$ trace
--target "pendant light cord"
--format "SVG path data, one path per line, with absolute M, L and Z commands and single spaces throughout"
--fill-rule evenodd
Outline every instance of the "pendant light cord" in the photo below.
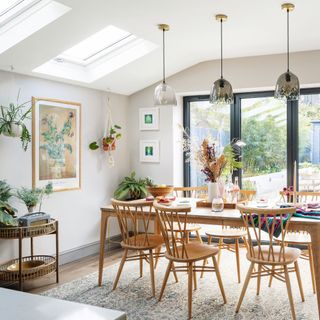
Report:
M 289 72 L 289 61 L 290 63 L 289 56 L 289 9 L 287 9 L 287 72 Z
M 220 57 L 220 66 L 221 78 L 223 78 L 223 21 L 224 20 L 220 19 L 221 28 L 220 33 L 220 40 L 221 44 L 220 42 L 221 47 L 220 50 L 221 48 Z
M 166 80 L 165 77 L 165 29 L 163 29 L 163 82 L 164 84 Z

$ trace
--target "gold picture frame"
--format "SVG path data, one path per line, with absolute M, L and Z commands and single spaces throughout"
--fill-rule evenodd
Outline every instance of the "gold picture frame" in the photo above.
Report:
M 53 191 L 57 191 L 76 190 L 81 188 L 81 103 L 55 99 L 32 97 L 32 181 L 33 187 L 43 187 L 50 181 L 53 186 Z

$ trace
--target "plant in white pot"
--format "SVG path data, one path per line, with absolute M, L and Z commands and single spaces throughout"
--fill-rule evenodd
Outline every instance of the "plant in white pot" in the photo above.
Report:
M 26 151 L 31 140 L 31 135 L 24 122 L 27 119 L 31 119 L 31 108 L 26 106 L 30 102 L 26 102 L 22 104 L 19 104 L 19 93 L 16 103 L 9 103 L 9 106 L 6 107 L 1 105 L 0 108 L 0 134 L 10 137 L 19 137 L 22 143 L 22 148 Z

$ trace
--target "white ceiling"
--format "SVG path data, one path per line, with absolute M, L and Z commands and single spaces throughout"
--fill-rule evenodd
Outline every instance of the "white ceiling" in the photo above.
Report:
M 29 37 L 0 55 L 0 69 L 9 71 L 9 66 L 13 65 L 16 72 L 85 86 L 129 95 L 161 80 L 161 34 L 155 26 L 159 23 L 169 23 L 172 29 L 167 35 L 167 74 L 170 75 L 203 61 L 219 58 L 219 25 L 212 17 L 218 13 L 224 13 L 229 16 L 229 20 L 224 26 L 224 54 L 226 58 L 281 53 L 286 51 L 286 16 L 279 6 L 285 1 L 275 0 L 220 0 L 161 0 L 55 0 L 73 8 L 68 13 Z M 159 45 L 158 49 L 139 59 L 90 84 L 34 74 L 33 69 L 48 61 L 92 34 L 111 24 Z M 291 51 L 303 51 L 320 49 L 320 0 L 301 1 L 295 0 L 296 9 L 291 15 Z

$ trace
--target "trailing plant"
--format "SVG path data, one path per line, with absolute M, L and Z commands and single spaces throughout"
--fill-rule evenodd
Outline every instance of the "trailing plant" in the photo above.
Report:
M 114 195 L 115 199 L 120 200 L 132 200 L 141 199 L 146 197 L 148 193 L 146 187 L 146 179 L 136 178 L 136 173 L 132 172 L 130 176 L 124 178 L 124 179 L 119 185 L 117 189 L 115 190 Z
M 4 180 L 0 180 L 0 201 L 5 202 L 9 201 L 8 200 L 12 195 L 11 190 L 12 190 L 9 184 Z
M 4 180 L 0 180 L 0 225 L 3 226 L 17 226 L 18 224 L 17 220 L 15 218 L 15 209 L 11 207 L 8 203 L 9 198 L 12 196 L 11 189 L 10 185 Z
M 40 202 L 39 209 L 40 212 L 42 203 L 44 195 L 48 195 L 53 192 L 52 183 L 48 183 L 44 188 L 30 188 L 22 187 L 16 191 L 15 196 L 19 199 L 25 204 L 28 209 L 30 213 L 34 207 Z
M 110 128 L 107 135 L 106 136 L 102 138 L 101 145 L 99 145 L 97 141 L 95 141 L 89 144 L 89 148 L 92 150 L 96 150 L 100 148 L 101 147 L 105 147 L 103 148 L 109 150 L 110 147 L 114 145 L 115 141 L 120 139 L 122 136 L 121 131 L 120 133 L 121 127 L 118 125 L 114 125 L 110 127 Z
M 57 165 L 64 165 L 65 157 L 65 151 L 68 150 L 71 155 L 73 151 L 71 144 L 65 143 L 65 137 L 68 136 L 70 137 L 74 135 L 74 132 L 72 130 L 72 120 L 74 116 L 74 112 L 70 111 L 68 117 L 64 123 L 62 129 L 58 130 L 54 115 L 48 115 L 42 119 L 43 124 L 47 124 L 47 130 L 41 133 L 46 143 L 40 145 L 40 148 L 46 150 L 48 154 L 49 158 L 54 159 Z
M 25 108 L 29 101 L 22 104 L 19 104 L 20 89 L 19 91 L 16 104 L 14 103 L 9 103 L 9 106 L 7 107 L 0 105 L 0 134 L 13 137 L 20 137 L 24 151 L 27 151 L 28 145 L 31 141 L 31 135 L 29 131 L 24 123 L 25 120 L 31 118 L 31 107 L 25 110 Z

